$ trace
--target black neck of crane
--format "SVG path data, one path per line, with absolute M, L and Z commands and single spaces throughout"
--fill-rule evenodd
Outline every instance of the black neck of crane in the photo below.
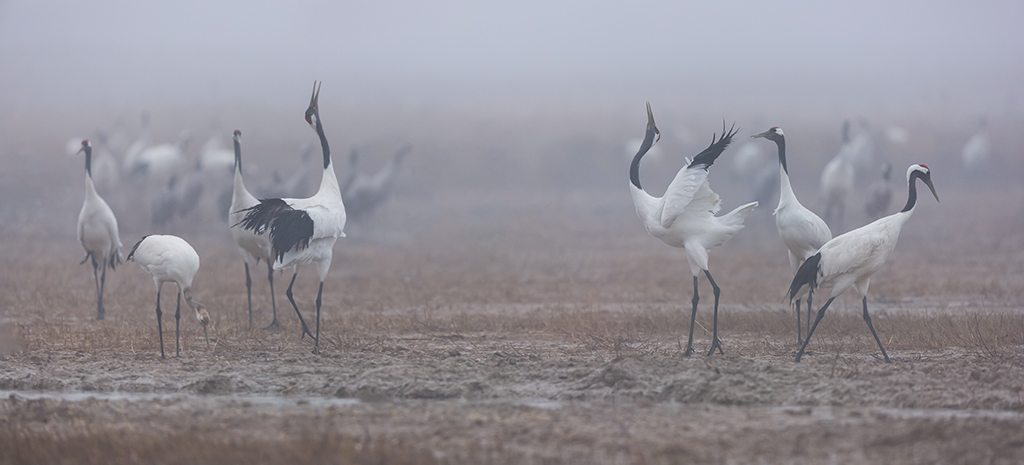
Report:
M 780 136 L 775 142 L 778 148 L 778 157 L 782 168 L 788 176 L 788 170 L 786 158 L 786 144 L 784 136 Z
M 322 148 L 323 156 L 323 167 L 325 170 L 329 167 L 331 162 L 329 145 L 322 126 L 320 120 L 318 112 L 316 118 L 316 131 L 320 139 Z
M 644 140 L 641 145 L 639 150 L 632 160 L 630 168 L 630 182 L 638 189 L 642 189 L 639 177 L 639 164 L 641 159 L 649 150 L 653 145 L 656 132 L 655 128 L 650 125 L 648 125 Z
M 240 142 L 236 137 L 233 140 L 235 163 L 235 170 L 239 173 L 241 173 L 242 169 L 241 150 L 240 146 Z
M 913 209 L 916 205 L 917 197 L 916 180 L 923 178 L 923 174 L 919 171 L 912 171 L 909 181 L 909 191 L 907 203 L 901 212 L 907 212 Z
M 87 175 L 91 178 L 91 147 L 86 145 L 83 148 L 85 152 L 85 167 Z

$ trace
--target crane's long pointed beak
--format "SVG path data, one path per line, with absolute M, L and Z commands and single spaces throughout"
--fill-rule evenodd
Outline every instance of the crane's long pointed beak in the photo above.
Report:
M 654 143 L 660 142 L 660 131 L 656 126 L 653 114 L 649 100 L 646 104 L 647 108 L 648 118 L 648 127 L 653 129 L 655 133 L 656 137 Z
M 318 96 L 318 92 L 319 90 L 317 86 L 317 81 L 314 81 L 312 94 L 311 95 L 310 107 L 315 107 L 317 106 Z
M 929 176 L 928 178 L 924 179 L 925 184 L 928 186 L 931 192 L 935 198 L 937 202 L 939 202 L 939 198 L 934 187 L 930 178 Z
M 768 136 L 771 131 L 771 130 L 758 134 L 752 135 L 749 137 L 754 138 L 764 138 Z

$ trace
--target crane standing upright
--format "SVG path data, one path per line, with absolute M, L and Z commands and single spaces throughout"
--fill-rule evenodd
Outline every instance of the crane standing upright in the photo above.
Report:
M 774 212 L 778 232 L 787 248 L 790 265 L 794 273 L 807 258 L 815 253 L 826 242 L 833 237 L 826 223 L 819 217 L 800 203 L 795 194 L 790 183 L 786 154 L 786 142 L 783 130 L 778 127 L 772 127 L 767 131 L 750 137 L 755 138 L 765 138 L 776 143 L 778 152 L 780 188 L 779 203 Z M 796 300 L 796 308 L 798 335 L 798 344 L 801 344 L 800 299 Z M 812 303 L 812 296 L 808 293 L 807 302 L 807 328 L 809 332 Z
M 105 276 L 108 265 L 113 271 L 121 261 L 120 242 L 117 222 L 116 218 L 107 203 L 97 194 L 91 175 L 92 149 L 88 140 L 82 140 L 80 152 L 85 152 L 85 169 L 86 173 L 85 190 L 85 199 L 79 214 L 77 229 L 78 238 L 86 252 L 86 256 L 81 263 L 91 260 L 96 283 L 97 299 L 97 320 L 103 320 L 105 316 L 105 309 L 103 305 L 103 293 L 105 285 Z M 98 268 L 102 268 L 102 273 L 98 275 Z
M 753 202 L 743 205 L 720 217 L 713 216 L 720 208 L 721 199 L 710 189 L 708 181 L 708 169 L 731 142 L 736 131 L 726 132 L 724 126 L 721 138 L 716 140 L 714 136 L 710 145 L 691 160 L 677 174 L 662 197 L 655 197 L 642 190 L 639 178 L 639 164 L 642 158 L 660 138 L 660 131 L 656 126 L 649 102 L 647 106 L 648 122 L 644 139 L 630 166 L 630 188 L 635 208 L 649 234 L 674 247 L 684 248 L 693 278 L 693 292 L 691 321 L 688 341 L 684 356 L 692 355 L 693 332 L 698 301 L 698 275 L 702 270 L 712 285 L 715 298 L 712 343 L 707 355 L 712 355 L 716 349 L 723 353 L 717 333 L 717 326 L 720 291 L 708 268 L 708 252 L 726 242 L 743 227 L 743 221 L 759 203 Z
M 244 210 L 246 214 L 238 225 L 257 234 L 269 233 L 275 270 L 310 263 L 316 264 L 320 282 L 316 300 L 316 330 L 313 353 L 319 353 L 319 339 L 323 285 L 331 264 L 333 246 L 339 237 L 344 237 L 344 228 L 346 221 L 346 213 L 338 181 L 331 160 L 329 145 L 319 116 L 318 101 L 319 88 L 315 82 L 310 104 L 305 113 L 306 122 L 315 130 L 320 140 L 323 156 L 323 173 L 320 187 L 313 197 L 301 199 L 261 199 L 257 205 Z M 293 299 L 292 290 L 295 279 L 294 274 L 286 294 L 301 319 L 301 315 Z

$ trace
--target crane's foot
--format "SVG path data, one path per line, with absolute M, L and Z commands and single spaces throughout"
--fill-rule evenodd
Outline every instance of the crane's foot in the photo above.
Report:
M 277 331 L 281 329 L 281 327 L 277 319 L 275 317 L 269 325 L 263 328 L 263 330 L 270 331 Z
M 716 349 L 718 350 L 721 355 L 724 355 L 724 352 L 721 346 L 720 340 L 718 338 L 714 338 L 710 349 L 706 355 L 709 356 L 713 355 Z
M 691 347 L 687 347 L 683 354 L 684 357 L 691 357 L 694 352 L 693 348 Z
M 301 339 L 305 339 L 303 338 L 308 334 L 311 339 L 315 341 L 316 339 L 304 322 L 302 324 L 302 329 L 303 331 L 301 335 Z

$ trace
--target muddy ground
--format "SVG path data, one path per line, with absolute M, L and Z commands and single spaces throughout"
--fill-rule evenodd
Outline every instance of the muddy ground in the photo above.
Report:
M 173 303 L 165 287 L 164 335 L 168 359 L 160 360 L 151 279 L 132 262 L 107 274 L 106 321 L 96 321 L 93 279 L 74 235 L 81 171 L 67 176 L 69 188 L 40 195 L 35 205 L 62 204 L 66 218 L 43 216 L 6 204 L 4 225 L 0 359 L 0 463 L 243 463 L 259 462 L 370 463 L 1021 463 L 1024 451 L 1024 235 L 1006 233 L 1024 223 L 1024 196 L 1019 186 L 1008 189 L 949 181 L 933 166 L 941 204 L 925 196 L 892 257 L 872 285 L 868 305 L 893 364 L 885 364 L 861 317 L 858 296 L 839 297 L 815 334 L 804 360 L 794 364 L 796 321 L 783 296 L 791 274 L 766 205 L 730 243 L 712 253 L 711 269 L 722 290 L 719 327 L 725 353 L 706 356 L 713 321 L 711 288 L 702 277 L 694 356 L 684 357 L 692 283 L 684 255 L 647 235 L 633 214 L 624 178 L 610 189 L 495 191 L 472 187 L 443 189 L 413 182 L 368 224 L 355 227 L 338 243 L 323 300 L 320 355 L 314 355 L 284 294 L 290 273 L 274 276 L 280 331 L 260 329 L 271 321 L 271 302 L 263 264 L 253 266 L 253 328 L 248 328 L 243 265 L 213 210 L 167 227 L 191 242 L 203 258 L 194 291 L 214 320 L 212 347 L 207 348 L 193 316 L 182 310 L 181 357 L 174 355 Z M 302 268 L 294 292 L 305 319 L 314 321 L 315 271 Z M 150 227 L 126 213 L 121 223 L 125 252 Z M 742 202 L 743 190 L 723 182 L 727 209 Z M 974 208 L 991 202 L 1008 205 L 1003 213 Z M 6 173 L 5 194 L 14 194 L 14 175 Z M 905 199 L 905 187 L 896 189 L 893 209 Z M 852 224 L 868 221 L 860 213 L 849 216 Z

